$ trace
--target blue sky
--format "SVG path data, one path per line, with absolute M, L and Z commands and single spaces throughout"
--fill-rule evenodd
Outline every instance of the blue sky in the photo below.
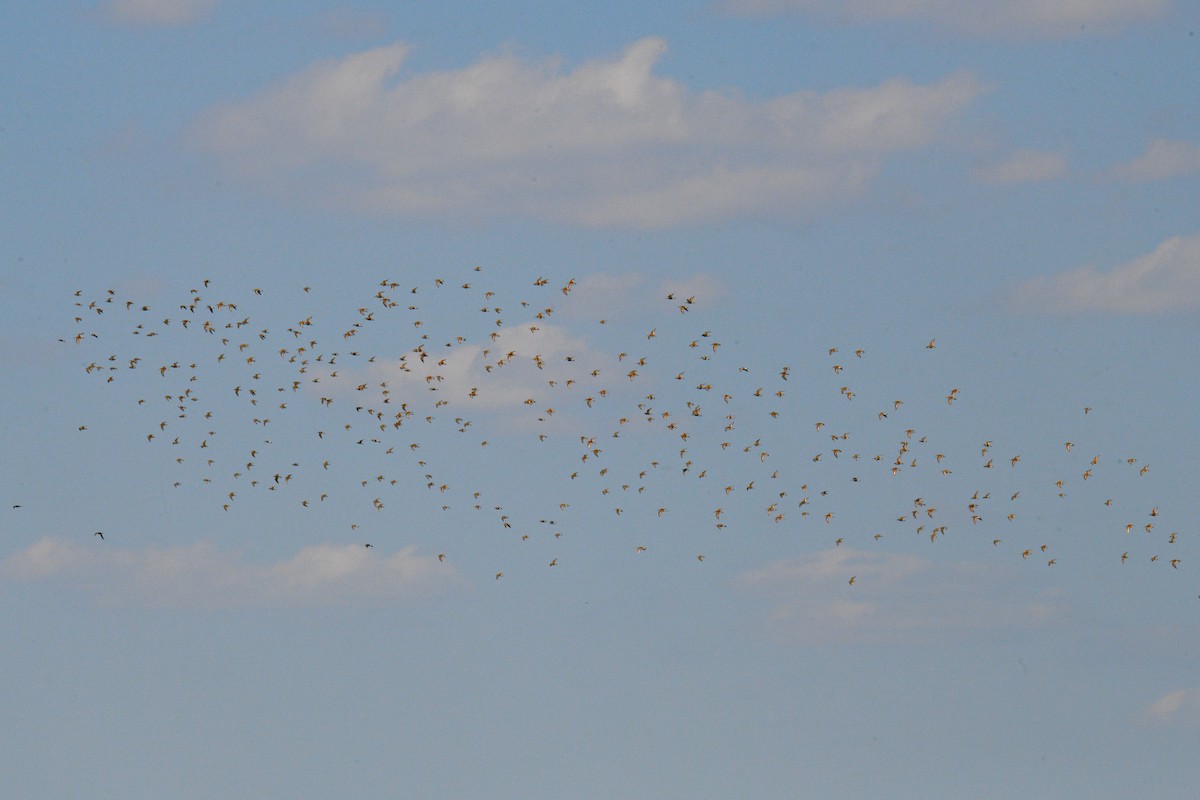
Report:
M 0 362 L 5 366 L 0 531 L 2 783 L 19 797 L 1010 798 L 1190 796 L 1199 780 L 1200 503 L 1194 490 L 1200 293 L 1200 122 L 1193 97 L 1200 66 L 1197 7 L 1168 0 L 920 2 L 777 0 L 641 5 L 442 4 L 119 0 L 24 5 L 5 14 L 0 111 Z

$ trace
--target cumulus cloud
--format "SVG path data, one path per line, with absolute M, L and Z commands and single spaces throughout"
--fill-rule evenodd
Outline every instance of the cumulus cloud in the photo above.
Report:
M 843 24 L 892 20 L 913 20 L 972 35 L 1023 38 L 1061 38 L 1099 32 L 1113 32 L 1136 22 L 1156 16 L 1166 8 L 1169 0 L 985 0 L 966 4 L 957 0 L 728 0 L 723 5 L 728 12 L 753 15 L 801 12 L 828 18 Z
M 364 369 L 338 369 L 336 378 L 322 374 L 319 393 L 336 403 L 349 402 L 380 416 L 382 422 L 395 425 L 421 424 L 434 419 L 453 419 L 462 434 L 486 416 L 491 421 L 476 430 L 485 438 L 484 431 L 538 431 L 542 433 L 574 429 L 581 417 L 608 416 L 613 400 L 645 389 L 624 377 L 631 368 L 646 374 L 649 368 L 633 366 L 633 359 L 620 360 L 618 354 L 599 351 L 561 326 L 534 319 L 531 323 L 505 326 L 481 343 L 463 342 L 423 360 L 411 352 L 400 359 L 379 359 Z
M 979 168 L 975 172 L 976 178 L 987 183 L 1006 185 L 1051 180 L 1066 176 L 1068 172 L 1067 157 L 1061 153 L 1029 150 L 1018 150 L 1008 158 L 998 163 Z
M 490 410 L 519 408 L 532 398 L 536 405 L 553 397 L 549 381 L 564 383 L 569 379 L 586 386 L 594 383 L 589 374 L 590 370 L 602 368 L 606 371 L 616 363 L 616 358 L 594 350 L 564 327 L 536 319 L 530 322 L 498 328 L 484 343 L 467 342 L 425 358 L 414 352 L 397 359 L 379 360 L 367 370 L 337 370 L 322 377 L 322 391 L 344 396 L 357 396 L 358 386 L 370 391 L 369 398 L 379 398 L 384 386 L 397 396 L 426 399 L 426 404 L 411 400 L 406 404 L 423 414 L 426 408 L 443 402 L 453 409 Z
M 1179 724 L 1196 727 L 1200 727 L 1200 686 L 1175 690 L 1164 695 L 1151 704 L 1144 714 L 1148 722 L 1159 724 Z
M 217 6 L 217 0 L 111 0 L 107 6 L 108 13 L 114 19 L 123 23 L 158 26 L 177 26 L 197 21 L 207 16 Z
M 1151 141 L 1142 155 L 1127 163 L 1114 166 L 1110 172 L 1115 178 L 1131 181 L 1153 181 L 1200 173 L 1200 145 L 1189 142 L 1167 140 L 1159 138 Z
M 762 623 L 766 636 L 786 641 L 920 641 L 983 630 L 1044 625 L 1063 617 L 1064 611 L 1051 597 L 1021 597 L 1000 582 L 994 570 L 972 563 L 937 563 L 912 555 L 867 553 L 842 546 L 793 560 L 774 562 L 760 569 L 741 573 L 735 581 L 744 590 L 767 598 L 771 606 Z
M 355 606 L 388 605 L 435 591 L 458 579 L 456 571 L 434 558 L 418 555 L 411 546 L 389 555 L 361 545 L 317 545 L 303 548 L 287 560 L 271 564 L 246 563 L 239 554 L 220 551 L 209 542 L 186 546 L 135 550 L 109 546 L 84 546 L 60 539 L 45 538 L 0 562 L 0 578 L 27 582 L 52 581 L 80 588 L 103 604 L 165 608 L 208 608 Z
M 191 127 L 191 140 L 245 180 L 280 194 L 376 214 L 480 216 L 520 215 L 584 225 L 659 228 L 748 215 L 793 215 L 843 202 L 864 191 L 888 155 L 930 145 L 982 88 L 969 74 L 957 74 L 926 86 L 898 77 L 873 87 L 799 92 L 759 101 L 713 91 L 696 92 L 652 71 L 666 47 L 660 38 L 637 40 L 614 58 L 586 62 L 566 71 L 558 61 L 528 62 L 509 52 L 486 56 L 464 69 L 414 74 L 401 72 L 409 50 L 402 42 L 318 63 L 244 101 L 213 108 Z
M 698 273 L 653 282 L 636 273 L 594 273 L 544 287 L 533 303 L 522 301 L 523 322 L 506 323 L 469 337 L 439 333 L 434 325 L 419 323 L 427 341 L 397 357 L 375 356 L 369 365 L 321 365 L 317 381 L 304 385 L 308 393 L 330 403 L 350 403 L 392 423 L 451 415 L 471 420 L 476 411 L 503 415 L 503 424 L 566 424 L 594 406 L 597 414 L 610 405 L 601 400 L 646 393 L 643 385 L 662 377 L 655 359 L 637 348 L 647 341 L 649 331 L 662 324 L 665 335 L 673 321 L 683 320 L 680 307 L 695 315 L 713 307 L 726 289 L 714 276 Z M 630 378 L 629 371 L 636 370 L 637 382 Z
M 1100 272 L 1091 264 L 1057 276 L 1039 276 L 1017 287 L 1010 297 L 1010 308 L 1018 312 L 1049 313 L 1093 311 L 1141 314 L 1192 309 L 1200 305 L 1200 234 L 1166 239 L 1151 252 L 1107 272 Z

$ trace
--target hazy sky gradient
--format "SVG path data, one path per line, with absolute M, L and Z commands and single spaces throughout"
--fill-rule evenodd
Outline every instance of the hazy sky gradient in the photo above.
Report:
M 1200 43 L 1197 7 L 1179 0 L 755 2 L 410 7 L 386 3 L 115 0 L 18 6 L 5 15 L 0 96 L 0 326 L 2 475 L 0 785 L 18 797 L 915 798 L 1192 797 L 1200 780 L 1200 503 L 1195 487 L 1200 329 Z M 415 414 L 399 428 L 366 413 L 405 402 Z

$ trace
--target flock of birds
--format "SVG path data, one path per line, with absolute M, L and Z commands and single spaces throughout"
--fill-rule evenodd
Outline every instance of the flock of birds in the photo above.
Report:
M 73 295 L 74 331 L 60 341 L 80 348 L 84 374 L 134 404 L 145 443 L 178 471 L 165 478 L 173 487 L 201 492 L 220 512 L 235 512 L 248 496 L 266 496 L 310 510 L 341 502 L 349 531 L 366 533 L 371 515 L 412 502 L 415 491 L 437 510 L 480 512 L 496 530 L 520 540 L 562 536 L 581 526 L 576 509 L 604 508 L 610 526 L 647 533 L 677 517 L 689 528 L 702 518 L 717 530 L 808 527 L 825 546 L 878 541 L 898 530 L 936 542 L 965 535 L 1029 562 L 1055 566 L 1058 558 L 1039 525 L 1023 525 L 1022 496 L 1041 491 L 1065 500 L 1071 489 L 1145 478 L 1152 467 L 1134 456 L 1103 456 L 1081 438 L 1054 445 L 1063 476 L 1034 487 L 1021 486 L 1022 457 L 981 436 L 969 452 L 951 448 L 960 389 L 949 384 L 929 397 L 901 399 L 858 388 L 858 374 L 871 358 L 865 347 L 825 346 L 802 364 L 761 365 L 697 323 L 703 299 L 666 289 L 651 301 L 645 326 L 596 314 L 587 282 L 536 280 L 513 300 L 479 284 L 484 272 L 477 266 L 462 279 L 407 283 L 379 280 L 370 299 L 339 325 L 305 309 L 277 320 L 282 300 L 260 287 L 230 298 L 205 279 L 172 302 L 153 303 L 107 290 Z M 1119 497 L 1082 494 L 1112 512 L 1112 531 L 1140 535 L 1113 554 L 1123 563 L 1136 557 L 1180 569 L 1179 532 L 1161 527 L 1159 507 L 1127 508 Z M 535 495 L 504 503 L 516 464 Z M 912 359 L 937 358 L 935 339 L 914 344 Z M 864 523 L 863 512 L 894 502 L 888 519 Z M 296 287 L 282 301 L 314 301 L 310 287 Z M 632 548 L 636 556 L 654 547 L 650 538 Z

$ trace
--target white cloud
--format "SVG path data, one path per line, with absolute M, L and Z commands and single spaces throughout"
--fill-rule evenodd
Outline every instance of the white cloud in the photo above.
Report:
M 1068 172 L 1067 157 L 1061 153 L 1029 150 L 1018 150 L 1002 162 L 977 169 L 974 173 L 978 179 L 988 183 L 1007 185 L 1056 179 L 1066 176 Z
M 589 350 L 584 342 L 568 333 L 563 327 L 539 322 L 509 326 L 496 330 L 496 338 L 485 345 L 470 344 L 459 347 L 447 358 L 444 366 L 427 362 L 425 366 L 413 365 L 414 373 L 392 372 L 401 381 L 424 383 L 424 374 L 442 375 L 441 392 L 462 402 L 474 387 L 478 389 L 472 408 L 520 407 L 528 398 L 543 399 L 547 393 L 547 381 L 573 378 L 584 369 L 595 369 L 598 361 L 608 366 L 609 359 Z M 565 369 L 567 356 L 576 359 L 577 366 L 569 371 Z M 535 359 L 540 359 L 543 365 L 540 369 Z M 485 368 L 488 364 L 494 365 L 490 372 Z
M 802 12 L 826 17 L 843 24 L 892 20 L 914 20 L 973 35 L 1044 39 L 1115 31 L 1142 20 L 1156 16 L 1166 8 L 1169 0 L 983 0 L 967 3 L 960 0 L 728 0 L 723 5 L 729 12 L 744 14 L 775 14 L 787 12 Z
M 593 227 L 617 226 L 622 227 L 661 228 L 730 216 L 749 216 L 775 208 L 792 208 L 805 214 L 818 210 L 827 204 L 841 204 L 861 194 L 878 170 L 873 166 L 854 163 L 850 164 L 794 168 L 754 167 L 732 170 L 718 164 L 710 172 L 645 190 L 598 197 L 582 203 L 575 215 L 577 221 Z
M 982 89 L 970 75 L 958 74 L 925 86 L 898 77 L 873 87 L 799 92 L 759 102 L 713 91 L 697 92 L 652 72 L 666 45 L 658 38 L 636 40 L 614 58 L 589 62 L 565 71 L 557 61 L 530 63 L 509 52 L 486 56 L 462 70 L 403 75 L 407 46 L 395 44 L 316 64 L 245 101 L 213 108 L 193 125 L 191 138 L 241 177 L 274 192 L 371 213 L 476 216 L 524 215 L 585 225 L 657 228 L 746 215 L 789 215 L 841 203 L 865 190 L 887 155 L 928 146 Z
M 643 349 L 650 331 L 660 324 L 665 338 L 673 321 L 681 321 L 680 305 L 697 314 L 712 308 L 726 291 L 722 283 L 705 272 L 652 282 L 635 273 L 592 273 L 566 283 L 561 278 L 536 291 L 520 310 L 525 321 L 505 324 L 469 337 L 435 334 L 435 325 L 421 325 L 429 338 L 422 349 L 412 349 L 398 357 L 375 357 L 370 364 L 320 366 L 317 382 L 304 384 L 308 395 L 384 415 L 379 420 L 421 421 L 428 416 L 478 422 L 476 412 L 500 415 L 499 427 L 533 425 L 560 430 L 581 418 L 611 414 L 613 400 L 641 395 L 662 376 L 656 359 Z M 503 313 L 506 318 L 516 317 L 515 305 Z M 638 380 L 629 380 L 629 370 L 636 370 Z
M 504 426 L 534 424 L 565 420 L 569 411 L 586 408 L 585 399 L 602 386 L 612 386 L 614 396 L 626 389 L 622 382 L 611 383 L 621 365 L 616 356 L 597 351 L 562 326 L 535 319 L 525 323 L 497 328 L 493 335 L 480 343 L 466 341 L 423 360 L 412 352 L 399 359 L 379 360 L 365 369 L 337 369 L 338 376 L 322 375 L 320 395 L 332 395 L 335 402 L 350 400 L 398 413 L 407 411 L 418 421 L 429 415 L 440 417 L 450 414 L 470 419 L 479 411 L 505 414 Z M 402 407 L 381 405 L 384 384 L 392 396 L 408 398 Z
M 1010 307 L 1015 311 L 1038 313 L 1097 311 L 1140 314 L 1196 308 L 1200 303 L 1200 233 L 1183 237 L 1173 237 L 1164 241 L 1150 253 L 1107 272 L 1099 272 L 1091 264 L 1061 275 L 1037 277 L 1017 287 L 1010 299 Z
M 1162 180 L 1185 175 L 1200 173 L 1200 145 L 1188 142 L 1154 139 L 1148 145 L 1146 150 L 1142 155 L 1130 162 L 1114 166 L 1111 171 L 1112 175 L 1120 179 L 1132 181 L 1147 181 Z
M 434 558 L 417 555 L 411 546 L 387 556 L 378 549 L 356 545 L 318 545 L 303 548 L 287 560 L 272 564 L 247 564 L 239 554 L 222 552 L 208 542 L 179 547 L 130 550 L 112 546 L 111 542 L 88 546 L 53 538 L 45 538 L 0 562 L 0 578 L 24 581 L 55 581 L 80 588 L 104 604 L 147 607 L 210 608 L 352 606 L 388 605 L 434 591 L 458 579 L 456 571 Z
M 1150 722 L 1160 724 L 1180 724 L 1189 726 L 1200 727 L 1200 686 L 1171 691 L 1158 699 L 1146 710 L 1145 717 Z
M 217 0 L 111 0 L 107 7 L 109 15 L 119 22 L 144 25 L 173 26 L 187 24 L 206 17 L 217 5 Z
M 1045 597 L 1023 597 L 1001 583 L 993 569 L 971 563 L 936 563 L 916 556 L 872 553 L 839 547 L 789 561 L 776 561 L 761 569 L 740 573 L 735 582 L 744 589 L 768 597 L 772 607 L 762 622 L 766 636 L 787 641 L 900 641 L 923 640 L 1001 627 L 1024 627 L 1044 625 L 1063 616 L 1061 605 Z

